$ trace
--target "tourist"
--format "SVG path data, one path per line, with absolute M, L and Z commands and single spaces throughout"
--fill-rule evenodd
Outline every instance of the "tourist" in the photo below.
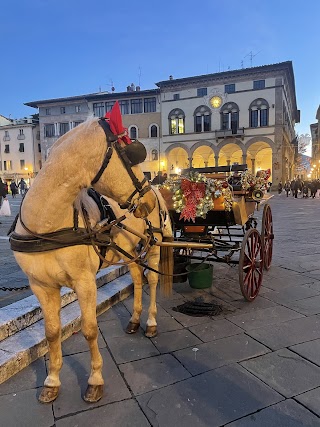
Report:
M 303 182 L 300 180 L 299 175 L 298 177 L 294 182 L 294 197 L 297 198 L 298 192 L 301 191 L 302 191 L 303 186 Z
M 290 194 L 291 184 L 289 180 L 288 180 L 287 180 L 284 186 L 284 189 L 286 193 L 286 194 L 288 198 L 289 192 Z
M 10 188 L 12 196 L 12 198 L 15 198 L 18 193 L 18 187 L 15 181 L 12 181 L 10 184 Z
M 22 177 L 18 185 L 18 186 L 20 189 L 21 196 L 22 195 L 24 195 L 26 191 L 27 185 L 24 179 Z

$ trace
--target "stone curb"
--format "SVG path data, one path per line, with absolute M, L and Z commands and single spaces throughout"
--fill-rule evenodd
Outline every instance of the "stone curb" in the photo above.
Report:
M 44 331 L 44 321 L 41 319 L 0 342 L 0 384 L 7 380 L 47 352 L 47 343 Z M 99 287 L 97 294 L 97 315 L 99 315 L 115 304 L 127 298 L 133 291 L 133 286 L 130 274 L 125 274 L 112 282 Z M 81 315 L 78 302 L 74 301 L 65 306 L 61 311 L 62 341 L 71 336 L 74 332 L 78 332 L 80 328 Z
M 42 312 L 37 298 L 33 295 L 17 302 L 9 305 L 0 309 L 0 342 L 29 326 L 42 319 Z M 128 272 L 128 267 L 124 265 L 122 266 L 112 266 L 98 272 L 96 277 L 97 287 L 99 288 L 103 285 L 112 281 L 124 274 Z M 64 307 L 77 299 L 75 292 L 68 288 L 63 288 L 61 292 L 61 307 Z

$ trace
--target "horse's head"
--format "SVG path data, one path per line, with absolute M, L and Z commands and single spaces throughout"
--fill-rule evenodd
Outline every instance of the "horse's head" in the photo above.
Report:
M 90 184 L 99 192 L 116 200 L 122 208 L 128 208 L 135 207 L 134 214 L 137 217 L 145 217 L 155 208 L 156 198 L 153 192 L 149 191 L 151 187 L 148 181 L 144 175 L 139 165 L 145 160 L 147 152 L 143 144 L 138 141 L 135 141 L 128 145 L 118 140 L 117 136 L 108 133 L 107 129 L 102 126 L 100 121 L 101 129 L 101 135 L 104 139 L 103 143 L 105 148 L 104 158 L 101 162 L 101 166 Z

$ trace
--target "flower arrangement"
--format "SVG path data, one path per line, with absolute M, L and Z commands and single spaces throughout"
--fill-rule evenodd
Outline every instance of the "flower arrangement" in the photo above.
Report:
M 173 202 L 173 207 L 176 212 L 181 214 L 179 219 L 184 219 L 186 222 L 192 220 L 194 223 L 196 217 L 206 218 L 208 211 L 212 210 L 214 206 L 214 199 L 224 196 L 225 210 L 230 211 L 233 203 L 231 190 L 228 183 L 224 181 L 207 178 L 200 173 L 191 171 L 188 176 L 170 179 L 165 182 L 163 186 L 168 189 L 170 189 L 173 194 L 172 198 Z
M 255 190 L 261 190 L 263 191 L 267 189 L 267 181 L 270 176 L 270 169 L 266 170 L 260 170 L 257 174 L 257 176 L 255 176 L 247 170 L 242 173 L 241 176 L 241 182 L 242 188 L 250 193 Z

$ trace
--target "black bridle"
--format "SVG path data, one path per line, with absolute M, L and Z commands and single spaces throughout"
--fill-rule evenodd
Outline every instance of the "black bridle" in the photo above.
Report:
M 115 149 L 122 163 L 130 177 L 135 188 L 125 203 L 118 205 L 123 209 L 133 208 L 132 198 L 138 193 L 140 198 L 141 197 L 148 192 L 151 188 L 150 184 L 144 185 L 148 181 L 146 177 L 141 181 L 139 181 L 133 172 L 131 167 L 138 163 L 131 161 L 128 155 L 126 149 L 128 147 L 122 147 L 118 141 L 119 136 L 112 133 L 109 125 L 105 118 L 100 118 L 98 122 L 104 131 L 106 136 L 107 148 L 105 156 L 102 164 L 99 170 L 96 175 L 91 182 L 92 186 L 98 182 L 108 165 L 112 155 L 114 149 Z

